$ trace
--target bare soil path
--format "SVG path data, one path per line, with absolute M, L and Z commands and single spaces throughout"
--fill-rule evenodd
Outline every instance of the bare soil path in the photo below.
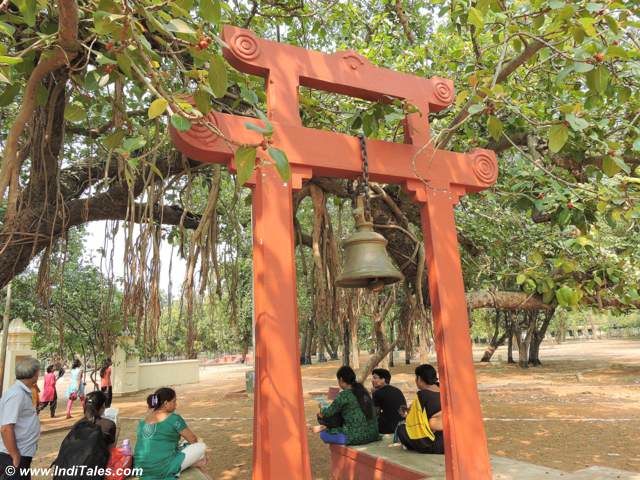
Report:
M 569 471 L 597 465 L 640 472 L 640 344 L 638 340 L 601 340 L 587 342 L 543 345 L 541 355 L 543 366 L 524 370 L 497 360 L 507 354 L 499 349 L 492 364 L 475 363 L 490 451 L 494 454 Z M 249 479 L 251 466 L 253 401 L 244 391 L 245 366 L 231 365 L 202 368 L 200 384 L 178 387 L 178 412 L 186 418 L 191 427 L 211 448 L 209 471 L 212 478 L 223 480 Z M 313 422 L 318 407 L 313 397 L 335 385 L 334 373 L 339 366 L 338 361 L 302 367 L 307 420 Z M 48 411 L 42 411 L 43 430 L 53 430 L 43 434 L 34 466 L 47 466 L 53 460 L 66 433 L 67 421 L 46 418 Z M 121 426 L 119 437 L 135 440 L 135 428 L 146 409 L 144 401 L 149 391 L 115 400 L 113 405 L 120 409 Z M 314 479 L 330 479 L 328 449 L 313 434 L 309 438 Z M 408 395 L 413 395 L 413 365 L 402 364 L 392 369 L 393 382 Z M 475 348 L 474 356 L 478 361 L 483 351 Z M 79 405 L 75 405 L 74 417 L 80 416 Z

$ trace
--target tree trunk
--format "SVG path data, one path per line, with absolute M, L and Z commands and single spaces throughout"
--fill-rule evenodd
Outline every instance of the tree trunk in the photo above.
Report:
M 540 327 L 537 327 L 537 319 L 534 329 L 529 354 L 529 364 L 536 366 L 542 365 L 539 358 L 539 354 L 540 346 L 544 339 L 549 325 L 553 317 L 555 310 L 553 310 L 542 312 L 543 318 Z
M 405 343 L 404 347 L 405 359 L 405 364 L 410 366 L 413 351 L 414 337 L 414 332 L 413 325 L 411 325 L 405 336 Z
M 515 363 L 513 356 L 513 349 L 514 327 L 514 321 L 510 314 L 507 318 L 507 326 L 508 348 L 508 353 L 507 364 L 511 364 Z
M 359 352 L 358 329 L 359 319 L 356 317 L 349 319 L 350 352 L 349 363 L 352 369 L 357 370 L 360 368 L 359 357 Z
M 528 368 L 529 364 L 529 352 L 537 315 L 537 311 L 532 312 L 526 311 L 523 314 L 523 320 L 518 325 L 516 329 L 516 338 L 518 346 L 519 359 L 518 364 L 521 368 Z
M 363 383 L 374 368 L 379 365 L 386 355 L 387 356 L 395 347 L 398 340 L 396 337 L 395 342 L 387 343 L 383 349 L 377 352 L 371 356 L 367 362 L 358 373 L 357 378 L 358 382 Z
M 343 324 L 343 329 L 342 333 L 343 337 L 342 362 L 342 366 L 348 366 L 350 361 L 351 343 L 351 334 L 349 326 L 349 320 L 348 315 L 344 317 Z
M 392 342 L 393 347 L 390 351 L 389 354 L 388 363 L 388 367 L 391 368 L 395 367 L 394 354 L 397 343 L 398 338 L 396 336 L 396 328 L 395 326 L 396 322 L 392 320 L 391 324 L 390 335 L 389 334 L 390 340 L 391 344 Z M 395 339 L 393 338 L 396 337 Z
M 426 307 L 425 312 L 425 316 L 419 315 L 417 324 L 418 332 L 418 355 L 419 363 L 422 364 L 429 363 L 433 349 L 433 341 L 431 327 L 432 324 L 431 309 Z
M 495 316 L 493 321 L 494 325 L 494 330 L 493 335 L 486 350 L 485 351 L 482 358 L 481 357 L 481 362 L 489 362 L 495 352 L 499 347 L 499 346 L 503 345 L 506 339 L 509 334 L 509 329 L 505 327 L 505 332 L 500 336 L 501 311 L 496 309 Z

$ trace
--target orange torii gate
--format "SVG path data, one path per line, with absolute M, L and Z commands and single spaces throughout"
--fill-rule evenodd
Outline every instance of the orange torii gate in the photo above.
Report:
M 250 31 L 225 25 L 222 36 L 228 47 L 224 49 L 225 58 L 240 71 L 266 77 L 267 115 L 274 128 L 273 145 L 285 151 L 291 164 L 291 182 L 283 182 L 272 166 L 259 167 L 250 181 L 253 191 L 253 240 L 256 383 L 254 409 L 253 480 L 311 479 L 301 380 L 296 295 L 292 191 L 301 188 L 303 180 L 318 176 L 355 178 L 361 174 L 361 158 L 358 137 L 303 127 L 299 114 L 298 87 L 304 86 L 373 101 L 388 101 L 389 97 L 406 100 L 419 110 L 405 117 L 405 144 L 368 139 L 369 175 L 373 181 L 401 184 L 421 206 L 421 211 L 440 380 L 444 425 L 446 472 L 449 479 L 486 479 L 492 477 L 473 364 L 464 289 L 454 216 L 454 206 L 461 195 L 486 189 L 497 180 L 498 170 L 494 152 L 478 148 L 467 154 L 435 149 L 431 141 L 428 114 L 446 108 L 454 99 L 453 81 L 436 77 L 427 79 L 374 66 L 364 57 L 352 51 L 326 54 L 258 38 Z M 178 149 L 195 161 L 222 163 L 234 172 L 234 148 L 203 125 L 195 124 L 187 132 L 171 130 L 173 140 Z M 254 118 L 211 112 L 206 117 L 228 138 L 240 144 L 256 144 L 262 141 L 261 135 L 244 127 L 247 121 L 256 122 Z

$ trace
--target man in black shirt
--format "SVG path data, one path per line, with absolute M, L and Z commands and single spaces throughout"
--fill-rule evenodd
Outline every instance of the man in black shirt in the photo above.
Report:
M 378 418 L 379 432 L 382 434 L 394 433 L 398 423 L 403 419 L 399 412 L 400 407 L 406 407 L 406 400 L 402 392 L 397 388 L 390 385 L 391 375 L 387 369 L 374 369 L 372 373 L 372 379 L 373 391 L 372 395 L 374 404 L 379 410 Z

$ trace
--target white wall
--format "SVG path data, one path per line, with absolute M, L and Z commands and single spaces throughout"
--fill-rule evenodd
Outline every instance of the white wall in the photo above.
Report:
M 164 362 L 142 363 L 138 364 L 138 390 L 153 389 L 165 386 L 176 385 L 180 385 L 199 382 L 199 360 L 168 361 Z

